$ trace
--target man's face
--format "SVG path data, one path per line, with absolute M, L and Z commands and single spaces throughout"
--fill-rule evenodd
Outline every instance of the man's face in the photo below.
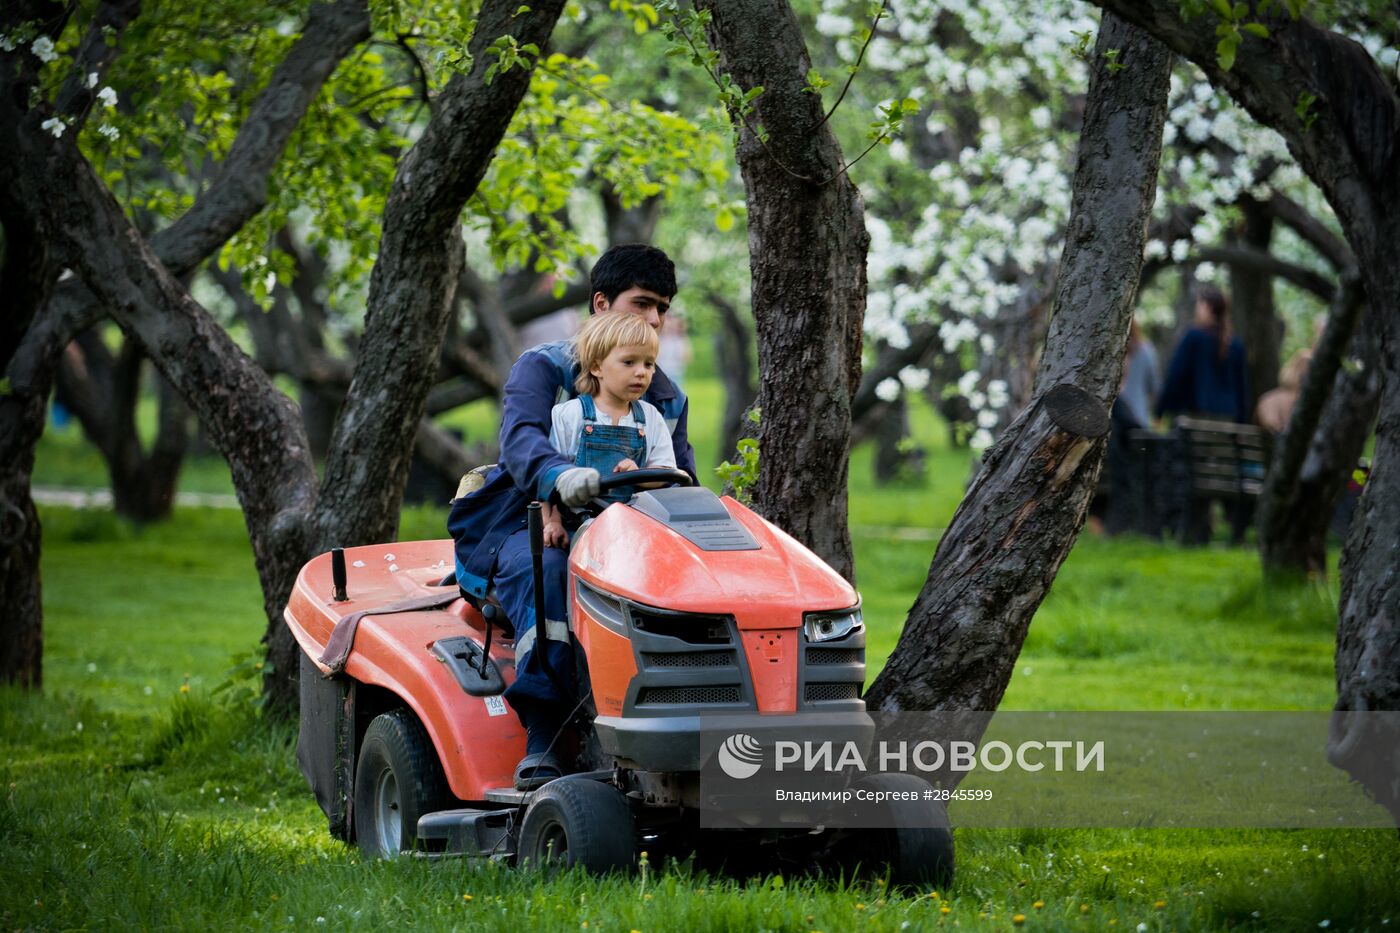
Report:
M 609 311 L 624 311 L 641 315 L 653 329 L 659 332 L 664 321 L 664 317 L 670 306 L 670 298 L 644 288 L 634 286 L 620 293 L 612 302 L 608 302 L 603 292 L 596 292 L 593 296 L 593 309 L 595 313 L 603 313 Z

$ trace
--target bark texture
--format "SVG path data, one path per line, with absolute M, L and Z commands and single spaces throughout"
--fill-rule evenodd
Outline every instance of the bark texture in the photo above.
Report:
M 1400 710 L 1400 529 L 1400 274 L 1400 220 L 1394 208 L 1400 201 L 1400 100 L 1370 55 L 1359 43 L 1302 19 L 1292 20 L 1280 13 L 1267 18 L 1268 38 L 1246 37 L 1229 72 L 1221 70 L 1215 58 L 1215 37 L 1209 21 L 1182 22 L 1176 0 L 1096 0 L 1097 4 L 1140 25 L 1176 51 L 1194 61 L 1215 85 L 1225 89 L 1260 122 L 1278 131 L 1305 172 L 1320 187 L 1336 213 L 1361 273 L 1369 315 L 1376 319 L 1382 387 L 1373 467 L 1343 551 L 1336 662 L 1338 698 L 1328 757 L 1371 790 L 1400 822 L 1400 748 L 1392 748 L 1388 769 L 1358 765 L 1358 731 L 1365 725 L 1346 711 Z M 1304 91 L 1316 100 L 1303 114 L 1296 105 Z
M 804 92 L 811 63 L 796 17 L 785 0 L 701 0 L 696 6 L 710 13 L 709 42 L 720 54 L 721 66 L 744 92 L 762 86 L 754 111 L 738 130 L 737 156 L 746 187 L 752 297 L 759 357 L 760 465 L 754 500 L 759 511 L 807 546 L 848 579 L 854 579 L 854 565 L 847 523 L 847 482 L 851 400 L 859 383 L 868 242 L 860 195 L 844 170 L 842 151 L 823 115 L 821 97 Z M 766 144 L 752 130 L 759 125 L 769 134 Z
M 940 542 L 929 573 L 892 656 L 869 690 L 866 700 L 881 710 L 995 710 L 1002 698 L 1032 618 L 1081 528 L 1099 469 L 1110 409 L 1118 388 L 1159 163 L 1170 66 L 1169 52 L 1145 33 L 1112 16 L 1105 16 L 1099 31 L 1074 181 L 1068 234 L 1034 400 L 992 449 Z M 1117 49 L 1125 69 L 1115 76 L 1107 67 L 1107 49 Z

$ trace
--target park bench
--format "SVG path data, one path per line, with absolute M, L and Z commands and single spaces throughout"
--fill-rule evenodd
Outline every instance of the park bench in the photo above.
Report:
M 1111 531 L 1134 531 L 1154 536 L 1176 533 L 1184 544 L 1204 544 L 1209 539 L 1211 502 L 1220 501 L 1225 505 L 1235 541 L 1241 541 L 1253 519 L 1255 506 L 1263 485 L 1270 458 L 1271 436 L 1255 426 L 1187 417 L 1178 418 L 1171 433 L 1161 434 L 1147 430 L 1132 430 L 1128 437 L 1133 456 L 1122 482 L 1117 484 L 1118 508 L 1125 510 L 1117 522 L 1110 522 Z

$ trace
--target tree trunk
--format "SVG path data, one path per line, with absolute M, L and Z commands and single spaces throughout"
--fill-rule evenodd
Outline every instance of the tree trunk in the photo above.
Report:
M 1071 215 L 1035 398 L 993 447 L 938 546 L 930 571 L 892 656 L 869 690 L 866 702 L 882 710 L 995 710 L 1003 696 L 1032 618 L 1077 535 L 1095 485 L 1109 423 L 1108 412 L 1117 393 L 1160 158 L 1171 56 L 1157 41 L 1113 16 L 1105 15 L 1098 35 L 1073 187 Z M 1104 53 L 1111 48 L 1126 68 L 1113 75 Z
M 428 392 L 437 374 L 440 350 L 455 297 L 464 257 L 459 218 L 466 200 L 474 193 L 529 86 L 533 69 L 522 65 L 486 76 L 494 61 L 488 46 L 502 37 L 545 50 L 565 0 L 537 0 L 525 8 L 512 0 L 486 0 L 480 10 L 469 49 L 473 63 L 470 73 L 455 76 L 436 100 L 432 119 L 412 149 L 401 159 L 386 203 L 377 258 L 370 280 L 365 331 L 359 344 L 354 377 L 332 441 L 320 498 L 313 513 L 307 551 L 282 568 L 273 588 L 266 585 L 270 672 L 263 687 L 273 709 L 295 710 L 297 699 L 298 647 L 281 616 L 295 574 L 308 555 L 336 547 L 392 541 L 397 533 L 401 499 Z
M 1276 441 L 1273 457 L 1258 505 L 1258 535 L 1263 570 L 1270 575 L 1326 577 L 1326 535 L 1337 499 L 1351 473 L 1373 422 L 1378 396 L 1373 326 L 1363 327 L 1367 333 L 1352 336 L 1362 311 L 1359 281 L 1347 280 L 1338 291 L 1287 426 Z M 1357 372 L 1343 372 L 1342 365 L 1349 343 L 1363 364 Z
M 137 410 L 140 400 L 146 356 L 139 342 L 127 336 L 118 355 L 113 359 L 95 328 L 79 336 L 63 355 L 58 374 L 57 399 L 71 410 L 82 427 L 85 437 L 100 451 L 108 471 L 115 513 L 140 525 L 168 519 L 172 513 L 176 489 L 189 438 L 187 408 L 162 378 L 157 381 L 158 433 L 149 454 L 143 447 L 137 427 Z
M 273 711 L 294 710 L 296 695 L 296 648 L 280 616 L 295 575 L 306 559 L 332 542 L 355 544 L 386 540 L 393 535 L 408 457 L 436 360 L 461 253 L 458 214 L 478 183 L 530 81 L 531 68 L 514 66 L 486 82 L 490 43 L 509 33 L 521 45 L 545 46 L 564 0 L 546 0 L 527 9 L 503 0 L 488 0 L 481 12 L 472 42 L 473 70 L 449 82 L 423 135 L 401 162 L 385 213 L 379 256 L 371 282 L 365 339 L 318 505 L 316 478 L 296 409 L 172 275 L 151 243 L 142 240 L 69 138 L 55 139 L 25 112 L 0 68 L 0 184 L 5 206 L 30 220 L 43 242 L 142 343 L 160 369 L 193 408 L 228 461 L 250 534 L 268 620 L 272 671 L 265 684 Z M 224 230 L 251 202 L 238 199 L 228 210 L 200 215 L 214 228 Z M 253 177 L 234 188 L 257 202 L 259 180 Z M 186 256 L 190 242 L 181 239 L 170 255 Z M 368 18 L 360 6 L 361 27 L 368 31 Z
M 0 649 L 0 684 L 15 684 L 37 690 L 42 684 L 42 593 L 40 567 L 41 526 L 30 492 L 35 446 L 44 429 L 49 387 L 48 381 L 32 386 L 12 386 L 0 395 Z M 0 218 L 4 231 L 4 252 L 0 267 L 0 294 L 5 297 L 0 319 L 0 373 L 6 373 L 19 343 L 19 338 L 44 302 L 56 276 L 48 251 L 35 230 L 6 204 L 0 193 Z
M 811 62 L 796 18 L 788 3 L 769 0 L 701 0 L 696 5 L 712 15 L 708 33 L 725 71 L 743 91 L 763 87 L 738 134 L 737 155 L 746 189 L 752 296 L 759 356 L 760 456 L 755 502 L 758 511 L 807 546 L 849 580 L 855 575 L 847 521 L 847 490 L 850 402 L 859 382 L 868 241 L 860 195 L 845 171 L 841 149 L 824 117 L 821 97 L 805 91 Z M 769 137 L 761 142 L 751 127 L 762 126 Z
M 720 459 L 731 459 L 735 456 L 739 440 L 749 434 L 752 426 L 746 417 L 758 395 L 750 351 L 753 336 L 734 304 L 714 291 L 707 291 L 706 299 L 716 311 L 719 319 L 714 336 L 716 366 L 725 391 L 720 433 Z
M 88 237 L 116 236 L 124 249 L 144 252 L 176 275 L 188 273 L 265 204 L 268 177 L 291 133 L 335 66 L 369 31 L 369 15 L 361 0 L 348 0 L 312 7 L 303 33 L 249 111 L 215 182 L 208 186 L 185 215 L 153 237 L 149 253 L 104 190 L 93 203 L 99 205 L 90 224 L 85 197 L 95 193 L 87 164 L 62 145 L 71 147 L 95 92 L 89 76 L 104 74 L 116 52 L 117 37 L 136 12 L 138 4 L 126 1 L 101 5 L 56 104 L 72 121 L 64 145 L 32 137 L 38 121 L 28 119 L 29 88 L 36 82 L 35 60 L 22 48 L 0 59 L 0 215 L 14 241 L 44 254 L 50 278 L 64 266 L 80 269 L 72 254 L 83 254 Z M 13 248 L 8 248 L 3 289 L 9 311 L 0 317 L 0 355 L 11 390 L 0 398 L 0 472 L 6 525 L 0 582 L 0 640 L 5 644 L 3 666 L 29 672 L 12 678 L 38 685 L 42 631 L 39 566 L 40 530 L 29 492 L 35 446 L 42 432 L 47 400 L 65 347 L 109 310 L 85 286 L 81 274 L 53 288 L 52 280 L 27 292 L 14 286 Z M 6 7 L 0 23 L 31 18 L 60 29 L 65 18 L 56 4 Z M 67 207 L 49 201 L 50 189 L 60 192 Z M 182 349 L 173 342 L 162 349 L 178 357 Z M 255 431 L 265 426 L 254 418 L 248 427 Z M 70 238 L 59 232 L 68 224 L 74 228 Z
M 1400 823 L 1400 746 L 1392 741 L 1379 751 L 1364 741 L 1367 724 L 1347 711 L 1400 711 L 1400 588 L 1394 585 L 1400 571 L 1400 421 L 1400 222 L 1394 207 L 1400 200 L 1400 98 L 1367 50 L 1353 40 L 1281 13 L 1268 17 L 1268 37 L 1248 37 L 1240 45 L 1230 71 L 1221 70 L 1216 54 L 1217 39 L 1207 21 L 1183 22 L 1177 0 L 1095 0 L 1100 5 L 1140 24 L 1202 69 L 1213 84 L 1226 90 L 1262 123 L 1279 132 L 1304 171 L 1321 188 L 1340 221 L 1365 285 L 1368 316 L 1376 320 L 1382 386 L 1374 463 L 1343 551 L 1336 663 L 1338 695 L 1328 758 L 1366 786 Z M 1304 112 L 1297 102 L 1305 97 L 1325 104 Z
M 1273 277 L 1266 272 L 1243 265 L 1230 265 L 1230 274 L 1233 297 L 1233 321 L 1246 349 L 1249 390 L 1249 409 L 1252 413 L 1258 397 L 1277 386 L 1283 333 L 1283 325 L 1276 314 L 1273 293 Z M 1246 196 L 1239 203 L 1244 218 L 1239 238 L 1246 247 L 1264 254 L 1269 253 L 1273 229 L 1273 218 L 1260 203 Z

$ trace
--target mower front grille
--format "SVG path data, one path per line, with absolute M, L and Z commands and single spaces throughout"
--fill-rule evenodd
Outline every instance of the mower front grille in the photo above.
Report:
M 678 704 L 705 705 L 741 703 L 741 688 L 737 685 L 718 686 L 653 687 L 641 689 L 637 701 L 638 705 Z
M 853 682 L 844 683 L 810 683 L 806 685 L 805 694 L 805 702 L 841 701 L 858 699 L 860 694 L 860 685 Z
M 863 662 L 864 656 L 864 649 L 854 648 L 831 648 L 809 647 L 806 653 L 806 661 L 809 665 L 832 664 L 850 664 Z
M 691 668 L 707 668 L 735 666 L 734 651 L 694 651 L 672 653 L 642 652 L 644 666 L 655 668 L 682 669 Z

